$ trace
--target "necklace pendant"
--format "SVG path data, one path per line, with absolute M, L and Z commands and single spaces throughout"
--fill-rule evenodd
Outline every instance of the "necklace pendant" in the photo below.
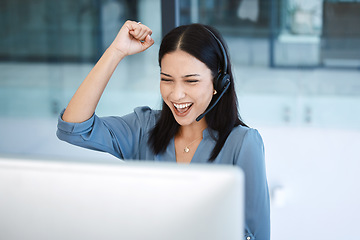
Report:
M 191 150 L 187 147 L 185 147 L 184 150 L 185 153 L 187 153 Z

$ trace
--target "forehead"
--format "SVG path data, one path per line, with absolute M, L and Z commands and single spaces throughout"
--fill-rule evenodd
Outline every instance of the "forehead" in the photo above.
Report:
M 202 62 L 193 56 L 186 52 L 181 50 L 176 50 L 176 51 L 169 53 L 165 54 L 162 59 L 161 62 L 161 71 L 169 73 L 172 72 L 173 74 L 178 73 L 201 73 L 205 74 L 208 73 L 212 74 L 211 73 L 210 69 Z

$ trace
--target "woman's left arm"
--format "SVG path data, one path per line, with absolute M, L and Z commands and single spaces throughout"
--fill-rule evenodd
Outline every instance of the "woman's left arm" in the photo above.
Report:
M 236 165 L 240 166 L 244 172 L 245 178 L 245 229 L 246 239 L 269 240 L 270 238 L 270 203 L 268 187 L 266 175 L 264 147 L 263 141 L 257 130 L 253 129 L 248 129 L 243 139 L 236 161 Z

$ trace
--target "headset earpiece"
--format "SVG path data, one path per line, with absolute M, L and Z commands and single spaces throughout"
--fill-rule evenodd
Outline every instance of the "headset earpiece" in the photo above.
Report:
M 227 74 L 218 73 L 220 74 L 218 75 L 215 85 L 217 86 L 214 86 L 215 88 L 218 92 L 222 92 L 224 89 L 226 85 L 230 84 L 230 76 Z
M 226 85 L 228 85 L 230 82 L 230 78 L 229 74 L 227 74 L 228 63 L 227 56 L 225 49 L 222 43 L 221 42 L 210 29 L 206 28 L 205 28 L 213 37 L 216 41 L 221 51 L 221 52 L 223 59 L 221 66 L 221 67 L 219 70 L 218 75 L 214 84 L 214 88 L 219 92 L 223 91 Z

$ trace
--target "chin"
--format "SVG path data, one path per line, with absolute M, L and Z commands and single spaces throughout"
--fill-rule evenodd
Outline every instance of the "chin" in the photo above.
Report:
M 179 117 L 174 115 L 174 117 L 177 123 L 182 126 L 188 126 L 192 124 L 197 123 L 196 118 L 198 117 L 196 116 L 191 116 L 183 117 Z
M 176 122 L 181 126 L 186 126 L 190 125 L 197 120 L 194 119 L 192 120 L 179 119 L 175 117 Z

